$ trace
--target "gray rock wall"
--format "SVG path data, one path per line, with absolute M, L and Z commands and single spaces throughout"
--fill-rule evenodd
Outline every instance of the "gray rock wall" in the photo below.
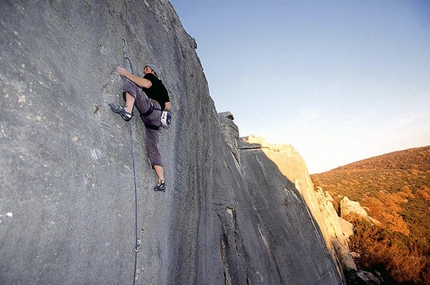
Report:
M 240 168 L 222 136 L 218 118 L 199 59 L 195 51 L 196 43 L 184 30 L 169 1 L 113 1 L 40 1 L 5 1 L 0 4 L 0 218 L 0 284 L 132 284 L 134 275 L 135 216 L 134 179 L 130 143 L 134 143 L 138 210 L 137 229 L 143 232 L 142 248 L 137 255 L 137 284 L 340 284 L 342 280 L 330 255 L 325 253 L 326 247 L 297 190 L 260 151 L 242 155 Z M 163 157 L 168 191 L 156 194 L 152 189 L 157 179 L 147 160 L 143 127 L 137 115 L 129 124 L 111 112 L 106 103 L 121 103 L 122 79 L 113 72 L 123 61 L 122 39 L 126 40 L 126 49 L 138 76 L 147 62 L 158 63 L 173 106 L 173 122 L 169 130 L 164 130 L 159 144 Z

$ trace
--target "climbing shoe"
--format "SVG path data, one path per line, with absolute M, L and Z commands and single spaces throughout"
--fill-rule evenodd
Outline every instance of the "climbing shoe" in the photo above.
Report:
M 166 186 L 163 180 L 162 183 L 160 185 L 156 185 L 154 188 L 154 191 L 160 191 L 164 192 L 166 190 Z
M 125 121 L 130 121 L 133 116 L 135 114 L 127 112 L 127 110 L 123 107 L 113 103 L 111 103 L 108 105 L 112 108 L 110 109 L 115 113 L 119 114 Z

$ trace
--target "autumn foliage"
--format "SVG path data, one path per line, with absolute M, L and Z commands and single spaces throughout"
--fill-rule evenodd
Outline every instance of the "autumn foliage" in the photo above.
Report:
M 335 200 L 334 205 L 339 209 L 340 200 L 345 196 L 360 203 L 366 210 L 370 216 L 380 222 L 380 226 L 361 220 L 350 221 L 354 224 L 355 235 L 350 237 L 350 250 L 360 254 L 360 259 L 356 260 L 360 268 L 382 274 L 387 284 L 430 284 L 430 146 L 386 154 L 357 162 L 323 173 L 311 175 L 314 185 L 321 187 L 332 195 Z

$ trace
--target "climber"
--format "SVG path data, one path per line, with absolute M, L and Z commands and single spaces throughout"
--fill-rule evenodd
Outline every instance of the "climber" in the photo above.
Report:
M 134 105 L 139 112 L 142 120 L 146 128 L 146 147 L 150 160 L 152 166 L 158 178 L 157 184 L 154 188 L 155 191 L 165 191 L 166 187 L 164 178 L 163 167 L 159 150 L 157 145 L 159 140 L 159 135 L 162 123 L 161 118 L 163 111 L 171 111 L 171 105 L 167 90 L 166 89 L 159 77 L 161 75 L 159 70 L 154 64 L 146 64 L 143 71 L 144 76 L 140 77 L 128 72 L 124 67 L 117 67 L 117 74 L 126 78 L 123 87 L 123 98 L 126 103 L 124 107 L 114 104 L 110 104 L 112 111 L 119 114 L 125 121 L 129 121 L 134 116 L 133 109 Z

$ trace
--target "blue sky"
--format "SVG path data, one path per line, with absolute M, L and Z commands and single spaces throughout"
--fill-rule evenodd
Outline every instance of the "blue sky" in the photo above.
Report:
M 284 0 L 249 1 L 201 0 L 170 0 L 185 29 L 197 42 L 197 52 L 200 58 L 208 81 L 210 92 L 218 112 L 232 111 L 241 136 L 253 135 L 264 136 L 269 143 L 291 144 L 303 157 L 311 173 L 323 172 L 355 161 L 393 151 L 422 146 L 430 145 L 430 1 L 399 0 L 329 0 L 325 1 L 313 0 L 294 1 Z

